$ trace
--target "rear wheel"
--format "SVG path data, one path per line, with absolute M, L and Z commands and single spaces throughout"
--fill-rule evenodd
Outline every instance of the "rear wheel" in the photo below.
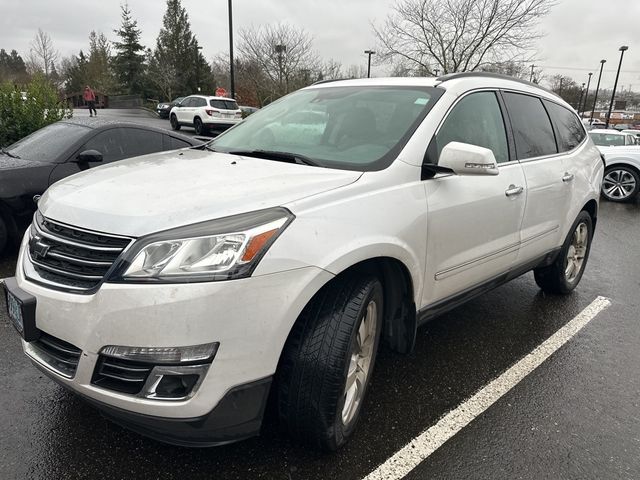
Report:
M 536 283 L 544 292 L 558 294 L 568 294 L 578 285 L 585 270 L 590 250 L 593 233 L 593 223 L 590 215 L 585 211 L 581 211 L 573 225 L 554 263 L 549 266 L 535 269 L 534 274 Z
M 344 444 L 355 430 L 375 361 L 383 319 L 383 289 L 378 279 L 372 276 L 355 274 L 339 278 L 323 289 L 303 311 L 287 342 L 278 374 L 278 406 L 280 419 L 294 439 L 330 451 L 336 450 Z
M 170 122 L 172 129 L 177 131 L 180 130 L 181 126 L 178 121 L 177 116 L 174 114 L 172 114 L 170 118 Z
M 602 186 L 602 194 L 608 200 L 616 202 L 623 202 L 631 200 L 637 195 L 640 188 L 640 175 L 632 168 L 621 165 L 616 165 L 606 169 Z
M 203 135 L 204 133 L 204 126 L 202 120 L 199 118 L 197 116 L 194 120 L 194 124 L 195 134 L 198 135 Z

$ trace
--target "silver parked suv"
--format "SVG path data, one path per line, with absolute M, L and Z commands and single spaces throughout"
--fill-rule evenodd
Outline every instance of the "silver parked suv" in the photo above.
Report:
M 15 277 L 6 281 L 8 310 L 22 340 L 25 353 L 43 372 L 102 409 L 111 418 L 143 434 L 179 445 L 219 445 L 258 434 L 269 392 L 276 396 L 279 419 L 295 439 L 326 450 L 339 449 L 355 431 L 380 344 L 400 353 L 412 350 L 419 324 L 532 269 L 542 291 L 566 295 L 577 286 L 585 270 L 597 217 L 604 162 L 574 111 L 559 97 L 530 83 L 494 75 L 473 73 L 431 78 L 364 79 L 323 83 L 302 89 L 257 112 L 205 146 L 139 157 L 90 170 L 56 183 L 43 195 L 32 225 L 22 241 Z

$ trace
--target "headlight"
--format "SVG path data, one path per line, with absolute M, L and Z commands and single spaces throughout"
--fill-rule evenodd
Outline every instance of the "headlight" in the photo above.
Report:
M 225 218 L 170 230 L 138 239 L 122 260 L 109 281 L 148 282 L 190 282 L 235 279 L 249 276 L 261 258 L 279 235 L 294 218 L 290 212 L 283 208 L 275 208 Z

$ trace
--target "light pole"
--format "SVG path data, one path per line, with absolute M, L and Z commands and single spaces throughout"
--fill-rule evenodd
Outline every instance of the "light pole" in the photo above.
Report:
M 590 84 L 591 78 L 593 74 L 591 71 L 588 75 L 588 80 L 586 89 L 585 93 L 584 102 L 581 109 L 582 111 L 581 119 L 586 109 L 587 102 Z
M 282 70 L 283 66 L 283 56 L 286 51 L 286 45 L 279 44 L 274 46 L 275 51 L 278 56 L 278 71 L 279 83 L 280 93 L 283 94 L 283 89 L 282 80 L 283 74 Z
M 375 54 L 376 52 L 372 50 L 365 50 L 364 53 L 368 55 L 368 61 L 367 74 L 367 78 L 370 78 L 371 64 L 371 56 Z
M 611 99 L 609 108 L 606 119 L 606 124 L 605 128 L 609 128 L 610 117 L 614 103 L 615 95 L 620 72 L 623 59 L 624 53 L 630 47 L 626 46 L 622 46 L 618 49 L 621 53 L 618 67 L 615 80 Z
M 582 104 L 582 100 L 584 95 L 585 89 L 585 83 L 582 83 L 581 87 L 581 91 L 578 104 L 577 105 L 577 110 L 579 117 L 580 115 L 580 109 Z
M 201 92 L 200 81 L 200 68 L 199 55 L 199 51 L 203 49 L 203 47 L 198 45 L 197 42 L 194 42 L 195 57 L 196 67 L 196 88 L 197 92 Z
M 230 58 L 230 84 L 231 98 L 236 98 L 235 89 L 235 82 L 234 65 L 233 42 L 233 32 L 232 9 L 232 0 L 228 0 L 229 29 L 229 44 Z
M 603 67 L 606 62 L 604 59 L 600 61 L 601 65 L 598 79 L 597 86 L 594 98 L 593 106 L 589 122 L 589 126 L 591 126 L 596 106 L 599 89 L 601 79 L 602 75 Z

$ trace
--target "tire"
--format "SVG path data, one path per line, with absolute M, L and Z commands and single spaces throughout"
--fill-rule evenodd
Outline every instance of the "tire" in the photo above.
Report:
M 5 221 L 2 216 L 2 214 L 0 214 L 0 254 L 2 253 L 7 245 L 8 241 L 8 237 L 9 233 L 8 228 Z
M 580 281 L 586 267 L 593 237 L 593 220 L 587 211 L 581 211 L 571 228 L 569 233 L 555 261 L 549 266 L 534 269 L 534 275 L 536 283 L 545 293 L 558 294 L 567 294 L 574 290 Z
M 194 124 L 195 134 L 199 136 L 204 134 L 205 131 L 203 123 L 201 119 L 197 117 L 194 120 Z
M 172 129 L 176 131 L 180 130 L 181 126 L 179 123 L 175 114 L 172 114 L 170 118 L 170 122 Z
M 602 187 L 602 194 L 607 200 L 615 202 L 625 202 L 633 200 L 637 196 L 640 189 L 640 174 L 632 168 L 622 165 L 614 165 L 605 170 Z
M 281 424 L 286 428 L 293 439 L 326 451 L 334 451 L 343 446 L 355 430 L 375 361 L 383 319 L 383 292 L 381 282 L 373 276 L 352 274 L 337 279 L 320 291 L 303 311 L 288 339 L 282 357 L 277 376 L 278 411 Z M 353 388 L 347 388 L 347 382 L 352 379 L 349 383 Z

